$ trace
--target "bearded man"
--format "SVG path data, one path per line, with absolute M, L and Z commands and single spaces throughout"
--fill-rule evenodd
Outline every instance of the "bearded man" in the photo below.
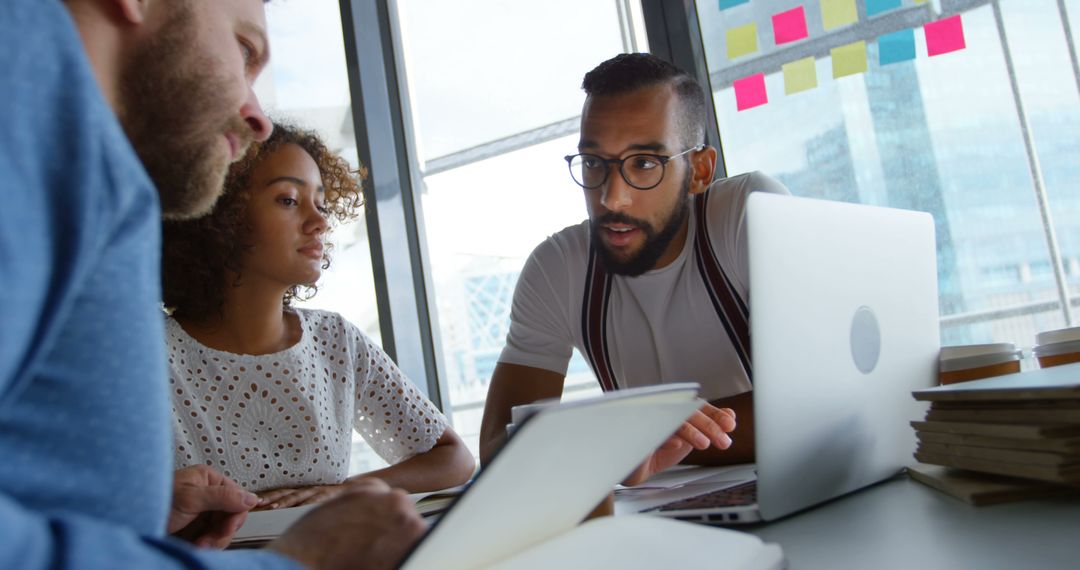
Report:
M 486 461 L 502 443 L 512 406 L 561 395 L 571 351 L 576 347 L 589 362 L 604 390 L 691 380 L 701 383 L 706 404 L 625 482 L 632 485 L 681 460 L 712 464 L 753 462 L 753 434 L 747 298 L 748 269 L 743 210 L 750 191 L 788 193 L 780 183 L 758 172 L 713 181 L 718 151 L 705 144 L 706 96 L 693 76 L 650 54 L 622 54 L 597 66 L 584 77 L 583 88 L 587 95 L 582 114 L 578 153 L 566 157 L 574 181 L 583 188 L 589 220 L 552 235 L 534 250 L 522 271 L 513 298 L 510 332 L 490 383 L 481 430 L 481 458 Z
M 242 155 L 250 142 L 268 138 L 271 128 L 251 88 L 269 55 L 262 0 L 6 0 L 0 6 L 0 199 L 0 472 L 0 568 L 200 568 L 393 567 L 425 528 L 406 495 L 376 481 L 315 510 L 263 552 L 204 550 L 165 535 L 172 531 L 203 545 L 223 545 L 257 499 L 205 465 L 173 474 L 164 332 L 159 276 L 161 217 L 193 217 L 209 210 L 220 192 L 228 165 Z

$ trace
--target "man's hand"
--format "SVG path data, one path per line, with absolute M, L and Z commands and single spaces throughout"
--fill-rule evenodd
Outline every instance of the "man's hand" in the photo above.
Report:
M 662 445 L 647 458 L 622 484 L 630 486 L 640 484 L 655 474 L 679 463 L 694 449 L 703 450 L 713 446 L 724 450 L 731 446 L 732 440 L 727 434 L 736 429 L 736 420 L 734 411 L 728 408 L 718 408 L 706 403 L 697 411 Z
M 296 488 L 281 488 L 259 493 L 260 501 L 256 510 L 278 509 L 324 502 L 340 495 L 348 489 L 350 485 L 346 484 L 320 485 Z
M 222 548 L 228 545 L 234 535 L 245 520 L 247 512 L 258 503 L 258 497 L 244 490 L 236 483 L 206 465 L 197 465 L 174 471 L 172 505 L 167 524 L 167 532 L 203 547 Z
M 312 569 L 343 569 L 362 568 L 371 569 L 396 568 L 406 553 L 428 528 L 406 493 L 400 490 L 392 490 L 386 483 L 376 479 L 364 479 L 348 487 L 342 494 L 309 512 L 267 547 L 287 556 Z

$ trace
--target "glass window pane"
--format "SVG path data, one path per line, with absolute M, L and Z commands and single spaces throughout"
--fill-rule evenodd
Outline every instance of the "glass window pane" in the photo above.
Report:
M 330 149 L 336 151 L 354 166 L 358 165 L 339 7 L 337 0 L 307 0 L 303 2 L 274 2 L 266 6 L 272 59 L 256 85 L 256 91 L 264 108 L 272 118 L 282 118 L 318 132 Z M 331 267 L 321 277 L 317 295 L 311 300 L 298 303 L 299 306 L 337 311 L 377 342 L 381 339 L 366 225 L 362 218 L 334 229 Z M 386 464 L 367 445 L 359 435 L 354 433 L 350 474 L 368 471 Z
M 628 3 L 639 14 L 638 3 L 606 0 L 558 0 L 535 3 L 483 1 L 459 3 L 424 0 L 398 3 L 408 100 L 423 178 L 418 187 L 434 291 L 430 293 L 438 315 L 441 362 L 440 376 L 455 428 L 475 453 L 488 382 L 506 339 L 512 295 L 519 271 L 530 251 L 550 234 L 586 218 L 582 190 L 570 178 L 563 156 L 576 151 L 579 113 L 585 97 L 580 87 L 583 74 L 600 62 L 634 46 L 625 44 L 619 11 Z M 571 362 L 566 389 L 567 398 L 600 389 L 584 360 L 577 354 Z
M 1076 252 L 1076 208 L 1080 193 L 1069 187 L 1076 180 L 1075 133 L 1080 109 L 1054 0 L 1004 2 L 1008 44 L 999 36 L 991 6 L 981 5 L 960 14 L 966 48 L 929 58 L 922 23 L 940 18 L 931 14 L 933 3 L 919 5 L 907 0 L 896 10 L 825 31 L 821 9 L 823 1 L 757 0 L 722 12 L 715 2 L 697 2 L 727 172 L 762 170 L 780 179 L 797 195 L 915 209 L 932 213 L 936 220 L 943 344 L 1013 341 L 1030 347 L 1036 332 L 1064 326 L 1046 238 L 1004 56 L 1010 49 L 1022 87 L 1020 95 L 1030 117 L 1044 174 L 1063 251 Z M 809 37 L 777 47 L 771 16 L 804 5 Z M 763 72 L 768 103 L 738 111 L 734 80 Z M 832 49 L 864 40 L 865 70 L 834 79 L 835 68 L 845 63 Z M 749 24 L 757 25 L 757 51 L 728 59 L 728 31 Z M 810 56 L 815 86 L 784 76 L 783 65 Z M 905 56 L 880 36 L 913 28 L 914 57 Z M 887 54 L 900 61 L 881 65 L 883 44 Z
M 1074 324 L 1080 323 L 1080 161 L 1080 139 L 1071 133 L 1080 132 L 1080 78 L 1076 74 L 1065 33 L 1055 33 L 1062 27 L 1062 18 L 1055 1 L 1043 1 L 1039 10 L 1028 10 L 1024 16 L 1031 21 L 1028 26 L 1009 30 L 1010 42 L 1019 45 L 1031 42 L 1045 47 L 1030 55 L 1021 69 L 1024 73 L 1025 98 L 1037 98 L 1032 113 L 1033 129 L 1038 146 L 1065 273 L 1072 299 Z M 1080 0 L 1063 1 L 1074 47 L 1080 39 Z M 1012 14 L 1017 7 L 1013 4 L 1003 5 L 1006 15 Z M 1055 30 L 1054 34 L 1043 34 L 1044 30 Z
M 615 0 L 553 0 L 542 2 L 506 2 L 502 0 L 478 0 L 470 2 L 449 2 L 437 0 L 413 0 L 398 3 L 401 33 L 410 100 L 420 161 L 426 161 L 579 115 L 583 96 L 579 88 L 583 74 L 599 62 L 623 50 Z

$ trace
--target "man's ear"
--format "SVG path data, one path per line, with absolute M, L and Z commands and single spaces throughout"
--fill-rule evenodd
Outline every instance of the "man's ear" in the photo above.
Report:
M 129 23 L 137 25 L 144 24 L 148 17 L 149 6 L 154 3 L 154 0 L 110 0 L 114 5 L 120 16 Z
M 705 145 L 700 151 L 696 151 L 691 154 L 690 160 L 692 171 L 690 190 L 690 194 L 697 194 L 705 192 L 713 181 L 717 158 L 717 151 L 715 147 Z

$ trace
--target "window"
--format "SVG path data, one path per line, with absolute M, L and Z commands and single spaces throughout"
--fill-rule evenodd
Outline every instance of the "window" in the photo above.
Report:
M 697 8 L 727 173 L 761 170 L 781 180 L 797 195 L 921 210 L 935 215 L 937 233 L 942 343 L 955 344 L 1012 341 L 1030 347 L 1037 332 L 1067 325 L 1063 301 L 1076 306 L 1080 300 L 1080 203 L 1077 129 L 1080 125 L 1079 84 L 1056 0 L 1002 1 L 999 27 L 993 4 L 987 1 L 863 0 L 750 0 L 746 2 L 697 2 Z M 940 28 L 932 24 L 953 17 L 962 29 L 964 48 L 929 57 L 927 32 L 937 50 Z M 1032 169 L 1039 171 L 1047 200 L 1041 205 Z M 1031 139 L 1026 141 L 1017 108 L 1025 108 Z M 1007 61 L 1010 57 L 1018 89 L 1013 90 Z M 1063 3 L 1074 13 L 1080 9 L 1076 0 Z M 1029 147 L 1037 161 L 1029 161 Z
M 546 236 L 586 218 L 581 189 L 570 179 L 562 157 L 575 149 L 583 96 L 580 86 L 584 73 L 602 61 L 626 50 L 641 49 L 642 27 L 633 25 L 640 7 L 624 0 L 557 0 L 537 4 L 491 0 L 463 3 L 417 0 L 397 4 L 406 89 L 402 104 L 411 110 L 414 150 L 422 179 L 416 181 L 434 291 L 428 293 L 437 316 L 443 401 L 456 429 L 475 453 L 488 382 L 505 341 L 513 290 L 525 258 Z M 567 392 L 599 389 L 581 356 L 575 356 L 568 375 Z

